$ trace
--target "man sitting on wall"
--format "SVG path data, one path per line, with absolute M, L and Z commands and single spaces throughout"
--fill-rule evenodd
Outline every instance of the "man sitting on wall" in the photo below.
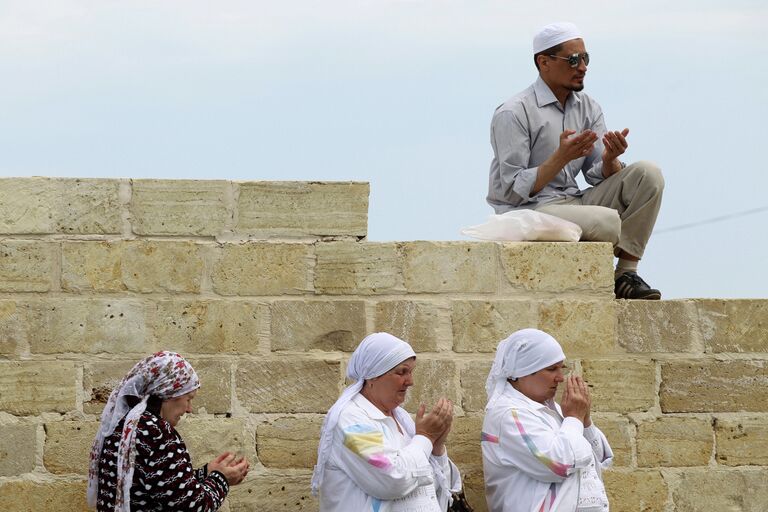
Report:
M 627 150 L 629 130 L 607 131 L 602 111 L 598 103 L 582 92 L 590 58 L 579 30 L 571 23 L 556 23 L 545 26 L 533 39 L 534 62 L 540 74 L 533 84 L 497 108 L 491 124 L 491 142 L 494 154 L 490 169 L 488 203 L 500 214 L 515 209 L 530 208 L 574 222 L 582 228 L 582 240 L 612 242 L 618 261 L 615 273 L 615 294 L 618 299 L 661 299 L 661 293 L 647 284 L 637 273 L 638 262 L 642 256 L 654 226 L 661 203 L 664 181 L 659 168 L 651 162 L 641 161 L 628 165 L 618 159 Z M 575 179 L 580 171 L 592 187 L 580 191 Z

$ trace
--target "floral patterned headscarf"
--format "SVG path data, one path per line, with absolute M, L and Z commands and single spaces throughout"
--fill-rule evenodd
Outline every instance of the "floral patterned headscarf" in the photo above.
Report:
M 102 414 L 100 426 L 91 451 L 87 497 L 89 507 L 95 507 L 98 494 L 98 467 L 104 440 L 108 436 L 112 435 L 120 421 L 125 417 L 118 453 L 115 510 L 119 512 L 130 512 L 130 489 L 132 484 L 136 449 L 136 428 L 139 420 L 146 409 L 150 394 L 165 400 L 185 395 L 200 387 L 200 381 L 195 371 L 189 363 L 177 353 L 163 351 L 156 353 L 137 363 L 112 392 Z M 127 396 L 137 397 L 140 401 L 133 409 L 128 405 Z

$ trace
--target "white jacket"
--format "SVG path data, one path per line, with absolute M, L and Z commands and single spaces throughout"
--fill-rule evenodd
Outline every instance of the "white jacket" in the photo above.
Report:
M 359 393 L 347 405 L 341 413 L 335 430 L 332 450 L 325 468 L 325 472 L 320 491 L 320 512 L 443 512 L 447 510 L 449 493 L 436 493 L 434 475 L 430 460 L 435 459 L 453 490 L 462 488 L 458 469 L 448 458 L 447 453 L 438 457 L 431 455 L 432 442 L 422 435 L 409 436 L 404 426 L 401 434 L 394 419 L 384 414 Z M 438 494 L 443 494 L 442 499 L 438 499 Z
M 586 429 L 578 419 L 570 417 L 563 418 L 560 406 L 551 399 L 546 405 L 533 401 L 507 384 L 505 388 L 486 409 L 481 438 L 487 502 L 490 512 L 572 512 L 577 509 L 582 471 L 594 461 L 598 476 L 601 480 L 601 470 L 611 465 L 613 453 L 605 436 L 594 424 Z

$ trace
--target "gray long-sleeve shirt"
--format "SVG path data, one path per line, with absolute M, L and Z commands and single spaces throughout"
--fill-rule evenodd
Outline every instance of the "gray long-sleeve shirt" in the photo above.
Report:
M 518 208 L 529 208 L 561 197 L 582 195 L 574 178 L 582 171 L 588 184 L 595 185 L 603 180 L 601 155 L 603 151 L 602 137 L 606 131 L 602 110 L 595 100 L 582 92 L 570 92 L 564 109 L 540 76 L 531 86 L 511 98 L 495 110 L 491 125 L 491 144 L 495 153 L 490 168 L 488 202 L 498 214 Z M 538 193 L 532 195 L 532 190 L 537 177 L 538 166 L 551 156 L 559 146 L 559 137 L 566 128 L 580 133 L 589 128 L 599 136 L 593 150 L 588 156 L 571 161 Z

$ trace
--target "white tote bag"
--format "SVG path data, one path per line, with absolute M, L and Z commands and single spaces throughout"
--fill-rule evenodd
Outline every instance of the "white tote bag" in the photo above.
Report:
M 465 228 L 459 232 L 463 235 L 482 240 L 495 241 L 558 241 L 577 242 L 580 238 L 582 231 L 579 225 L 555 216 L 527 209 L 510 211 L 499 215 L 491 215 L 486 223 Z

